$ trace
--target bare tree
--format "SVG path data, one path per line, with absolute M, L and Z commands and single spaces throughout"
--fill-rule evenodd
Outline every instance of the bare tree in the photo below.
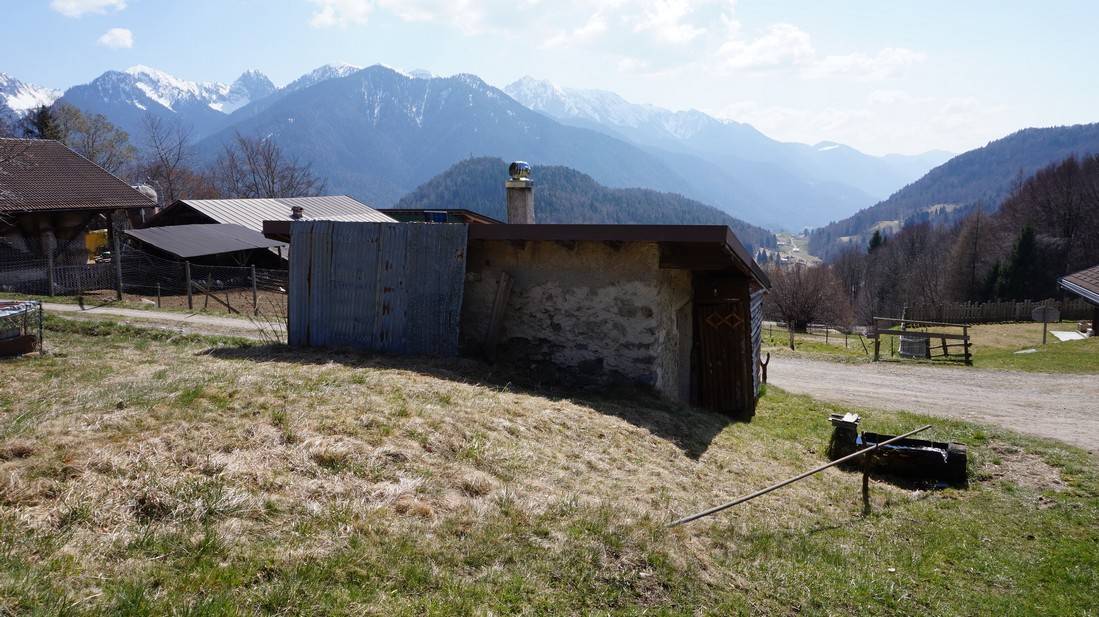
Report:
M 147 113 L 143 118 L 146 158 L 142 171 L 146 181 L 157 190 L 159 206 L 164 207 L 188 195 L 188 189 L 196 179 L 196 174 L 191 166 L 193 155 L 191 144 L 191 130 L 179 122 L 167 123 L 160 118 Z
M 296 197 L 317 195 L 324 190 L 324 181 L 314 175 L 310 165 L 301 163 L 296 159 L 285 154 L 274 140 L 245 136 L 237 132 L 231 142 L 226 144 L 215 165 L 216 184 L 220 192 L 226 196 L 244 198 Z
M 774 307 L 777 314 L 795 330 L 804 331 L 809 323 L 822 321 L 842 325 L 850 325 L 852 318 L 851 306 L 842 284 L 828 266 L 811 267 L 801 264 L 790 267 L 774 267 L 768 273 L 773 286 L 766 301 Z
M 136 159 L 136 150 L 130 143 L 128 134 L 114 126 L 103 114 L 86 115 L 74 106 L 66 104 L 57 104 L 53 111 L 61 130 L 63 142 L 75 151 L 113 174 L 119 174 Z

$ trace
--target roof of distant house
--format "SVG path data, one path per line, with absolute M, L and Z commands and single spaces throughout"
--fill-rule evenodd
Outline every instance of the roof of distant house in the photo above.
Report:
M 173 226 L 126 230 L 127 235 L 159 249 L 183 258 L 187 258 L 258 249 L 263 249 L 286 246 L 282 243 L 268 239 L 260 233 L 236 224 L 189 224 Z
M 450 209 L 410 209 L 389 208 L 379 210 L 385 214 L 389 215 L 401 222 L 437 222 L 479 224 L 504 224 L 502 221 L 474 211 L 456 208 Z
M 1058 284 L 1063 288 L 1084 298 L 1094 304 L 1099 305 L 1099 265 L 1074 273 L 1064 276 L 1058 280 Z
M 25 212 L 151 208 L 155 203 L 123 181 L 58 141 L 27 139 L 0 139 L 0 212 Z
M 264 220 L 293 220 L 293 208 L 298 207 L 302 208 L 300 220 L 333 220 L 355 222 L 396 222 L 394 219 L 348 196 L 329 196 L 282 198 L 179 200 L 170 205 L 149 220 L 145 227 L 155 227 L 177 209 L 190 208 L 215 223 L 227 223 L 236 224 L 261 233 Z

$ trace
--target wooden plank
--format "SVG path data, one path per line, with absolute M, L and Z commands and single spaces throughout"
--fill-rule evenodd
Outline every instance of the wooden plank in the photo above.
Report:
M 504 313 L 511 295 L 512 283 L 512 278 L 506 271 L 501 271 L 497 281 L 497 286 L 485 339 L 483 346 L 483 351 L 486 357 L 490 362 L 494 362 L 496 358 L 496 350 L 502 326 Z
M 943 338 L 953 340 L 964 340 L 969 337 L 964 334 L 960 334 L 933 332 L 927 332 L 915 330 L 878 330 L 872 331 L 871 338 L 888 335 L 893 336 L 902 336 L 910 338 L 923 338 L 927 339 L 936 338 Z

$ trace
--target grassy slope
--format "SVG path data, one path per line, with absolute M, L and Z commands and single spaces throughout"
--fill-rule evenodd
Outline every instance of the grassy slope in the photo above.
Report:
M 1081 614 L 1099 593 L 1099 484 L 1093 462 L 1079 450 L 970 425 L 934 420 L 935 434 L 971 443 L 973 484 L 969 490 L 921 491 L 874 483 L 874 515 L 862 517 L 858 475 L 832 470 L 713 518 L 672 530 L 662 527 L 669 518 L 712 505 L 823 461 L 831 406 L 771 389 L 751 423 L 734 423 L 637 394 L 592 392 L 571 400 L 550 392 L 504 385 L 513 377 L 467 361 L 418 361 L 253 347 L 132 329 L 53 321 L 50 355 L 0 363 L 0 613 L 233 614 L 282 611 L 287 614 L 621 613 L 712 614 Z M 924 419 L 906 414 L 864 412 L 868 428 L 897 432 Z

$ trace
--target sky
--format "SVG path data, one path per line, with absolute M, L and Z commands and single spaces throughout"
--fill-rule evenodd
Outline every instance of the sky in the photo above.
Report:
M 144 63 L 188 80 L 230 82 L 246 69 L 259 69 L 280 86 L 322 64 L 338 62 L 427 70 L 439 75 L 473 73 L 499 88 L 526 74 L 566 87 L 611 90 L 630 100 L 677 110 L 691 108 L 752 125 L 775 139 L 808 143 L 835 140 L 872 154 L 917 153 L 935 149 L 962 152 L 1025 127 L 1099 122 L 1099 82 L 1093 69 L 1099 42 L 1093 31 L 1099 20 L 1099 1 L 968 1 L 657 0 L 17 0 L 0 0 L 4 34 L 0 39 L 0 71 L 25 81 L 59 89 L 90 81 L 103 72 Z

